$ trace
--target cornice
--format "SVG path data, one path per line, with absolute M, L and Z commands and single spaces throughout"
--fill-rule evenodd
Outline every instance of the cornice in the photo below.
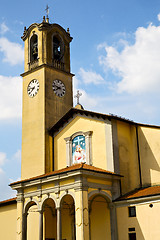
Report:
M 42 68 L 49 68 L 57 71 L 62 73 L 62 72 L 67 75 L 72 76 L 72 77 L 75 76 L 75 75 L 69 72 L 67 72 L 63 70 L 58 69 L 50 65 L 46 64 L 42 64 L 36 67 L 21 74 L 19 75 L 23 77 L 29 75 L 27 74 L 31 74 L 31 73 L 36 71 Z

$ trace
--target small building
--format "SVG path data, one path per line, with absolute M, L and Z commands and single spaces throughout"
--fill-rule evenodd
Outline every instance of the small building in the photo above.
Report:
M 35 23 L 25 29 L 22 37 L 25 47 L 25 63 L 23 76 L 23 102 L 22 125 L 22 145 L 21 180 L 10 184 L 11 188 L 17 191 L 17 197 L 0 202 L 0 239 L 9 240 L 135 240 L 159 240 L 160 230 L 159 226 L 160 214 L 160 127 L 141 124 L 115 116 L 84 110 L 79 103 L 73 108 L 72 75 L 70 68 L 70 45 L 72 38 L 69 31 L 54 23 L 49 23 L 49 19 L 44 17 L 42 23 Z

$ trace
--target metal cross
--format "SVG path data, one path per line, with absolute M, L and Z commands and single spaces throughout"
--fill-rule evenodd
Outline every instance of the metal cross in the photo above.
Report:
M 47 19 L 48 18 L 49 12 L 49 8 L 48 3 L 45 10 L 46 12 L 47 17 L 46 15 Z
M 83 94 L 78 91 L 80 90 L 77 90 L 77 94 L 73 97 L 76 98 L 77 98 L 77 106 L 79 103 L 79 99 L 82 95 Z

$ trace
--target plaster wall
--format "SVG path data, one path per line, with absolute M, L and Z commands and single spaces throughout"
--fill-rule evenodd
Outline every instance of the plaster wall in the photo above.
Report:
M 118 121 L 117 122 L 117 132 L 118 136 L 119 154 L 119 158 L 120 174 L 125 177 L 121 178 L 122 184 L 122 194 L 124 194 L 140 186 L 139 167 L 138 159 L 137 146 L 136 134 L 136 130 L 135 126 L 124 122 Z
M 158 128 L 150 127 L 146 127 L 140 126 L 138 130 L 139 138 L 140 159 L 141 165 L 142 178 L 142 182 L 143 186 L 148 185 L 155 185 L 160 184 L 160 137 L 160 129 Z
M 69 124 L 56 135 L 54 139 L 54 158 L 55 170 L 57 170 L 66 167 L 67 164 L 66 159 L 66 143 L 65 138 L 72 136 L 75 133 L 79 131 L 85 132 L 89 131 L 93 131 L 91 142 L 92 148 L 92 164 L 97 167 L 105 169 L 107 169 L 107 165 L 106 146 L 105 125 L 105 123 L 101 121 L 86 118 L 77 116 L 76 118 L 72 120 Z
M 36 205 L 34 205 L 30 207 L 28 212 L 27 221 L 27 240 L 33 239 L 35 240 L 39 240 L 39 213 Z
M 92 205 L 90 215 L 90 235 L 92 240 L 96 240 L 99 239 L 103 240 L 108 239 L 106 240 L 111 240 L 111 236 L 110 215 L 110 211 L 108 207 L 108 205 L 105 199 L 99 196 L 95 198 L 95 199 L 92 203 Z
M 9 240 L 16 240 L 16 236 L 17 222 L 16 223 L 17 217 L 17 204 L 10 204 L 12 205 L 0 206 L 0 239 Z
M 38 175 L 45 173 L 45 163 L 44 159 L 45 153 L 45 145 L 44 147 L 45 139 L 45 124 L 44 103 L 45 105 L 44 98 L 44 93 L 45 95 L 44 88 L 44 68 L 31 73 L 23 78 L 23 101 L 22 124 L 22 150 L 21 173 L 21 179 L 26 179 Z M 27 91 L 27 87 L 29 83 L 33 79 L 38 79 L 40 87 L 37 95 L 33 98 L 29 97 Z
M 151 209 L 149 206 L 150 203 L 146 204 L 137 205 L 136 208 L 136 217 L 129 217 L 128 214 L 128 207 L 118 207 L 117 210 L 118 233 L 118 239 L 121 240 L 128 240 L 128 233 L 129 233 L 128 229 L 131 228 L 135 228 L 136 236 L 137 239 L 145 240 L 149 240 L 153 239 L 155 240 L 159 240 L 160 232 L 159 224 L 160 220 L 160 214 L 159 216 L 160 208 L 160 204 L 158 201 L 157 203 L 153 203 L 153 207 Z

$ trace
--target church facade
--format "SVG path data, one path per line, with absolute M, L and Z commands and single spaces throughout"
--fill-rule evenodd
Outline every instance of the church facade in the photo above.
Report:
M 138 239 L 143 240 L 159 240 L 160 230 L 159 226 L 160 214 L 160 127 L 141 124 L 115 116 L 84 110 L 80 104 L 73 108 L 72 75 L 70 68 L 70 44 L 72 40 L 70 33 L 57 24 L 50 24 L 49 19 L 44 17 L 41 24 L 34 23 L 28 29 L 24 29 L 23 39 L 25 47 L 25 64 L 23 76 L 23 98 L 21 180 L 10 184 L 11 188 L 17 191 L 17 197 L 0 202 L 0 239 L 11 240 L 132 240 Z

